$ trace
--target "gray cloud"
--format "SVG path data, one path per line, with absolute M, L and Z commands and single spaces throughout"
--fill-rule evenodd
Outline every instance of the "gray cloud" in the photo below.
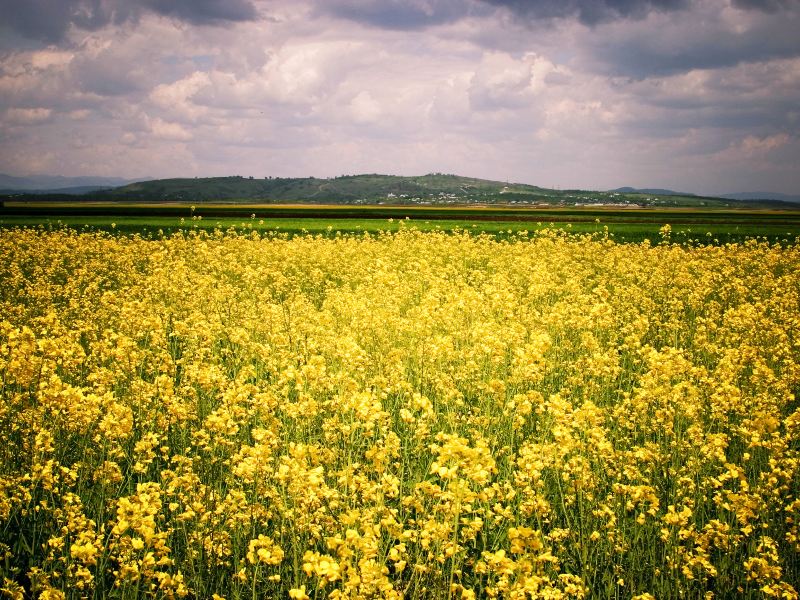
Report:
M 413 30 L 456 21 L 474 12 L 480 5 L 462 0 L 327 0 L 318 2 L 318 9 L 320 13 L 380 28 L 394 30 Z
M 28 2 L 16 2 L 12 0 L 0 0 L 0 11 L 4 15 L 5 21 L 4 28 L 25 37 L 38 39 L 48 42 L 54 42 L 62 39 L 69 25 L 74 20 L 73 9 L 73 3 L 67 1 L 51 0 L 32 0 Z
M 788 9 L 799 4 L 800 0 L 732 0 L 732 5 L 738 8 L 748 10 L 759 10 L 765 12 L 776 12 L 781 10 Z
M 567 187 L 669 187 L 704 193 L 759 187 L 796 194 L 800 183 L 800 81 L 799 0 L 548 1 L 476 0 L 223 0 L 30 0 L 11 7 L 11 0 L 0 0 L 0 7 L 8 17 L 0 33 L 0 172 L 121 175 L 127 177 L 227 174 L 323 176 L 359 172 L 419 173 L 441 171 Z M 204 27 L 246 20 L 237 27 Z M 40 41 L 66 39 L 70 42 L 48 46 Z
M 329 15 L 374 27 L 391 30 L 415 30 L 455 22 L 467 16 L 487 16 L 498 9 L 508 11 L 516 18 L 529 23 L 540 21 L 544 22 L 554 19 L 575 19 L 585 25 L 592 26 L 622 20 L 640 20 L 652 13 L 671 13 L 690 10 L 697 4 L 697 0 L 315 0 L 317 14 Z M 739 9 L 769 13 L 792 9 L 800 4 L 800 0 L 730 0 L 732 6 Z
M 321 13 L 384 29 L 403 30 L 413 30 L 456 21 L 467 16 L 485 16 L 498 9 L 506 9 L 516 17 L 526 20 L 546 20 L 558 18 L 576 18 L 584 24 L 591 25 L 621 19 L 642 18 L 653 11 L 678 11 L 690 6 L 691 0 L 469 0 L 319 0 L 318 6 Z M 793 0 L 771 0 L 776 3 L 789 2 Z M 755 4 L 756 0 L 738 0 Z
M 735 67 L 621 84 L 617 88 L 620 93 L 635 100 L 639 108 L 639 115 L 630 115 L 634 119 L 640 118 L 640 126 L 652 131 L 656 126 L 665 131 L 682 131 L 700 128 L 755 132 L 764 135 L 787 131 L 800 136 L 800 124 L 797 120 L 797 104 L 798 86 L 796 61 L 787 60 L 768 63 L 741 65 Z
M 489 4 L 510 10 L 514 14 L 525 18 L 536 19 L 546 19 L 575 17 L 584 24 L 591 25 L 621 19 L 638 19 L 646 16 L 652 11 L 668 12 L 686 9 L 690 4 L 690 0 L 480 0 Z
M 627 76 L 638 79 L 684 73 L 697 69 L 718 69 L 745 63 L 754 63 L 800 56 L 800 43 L 797 33 L 800 22 L 800 13 L 788 12 L 779 16 L 759 13 L 746 14 L 734 24 L 708 18 L 684 19 L 665 22 L 659 27 L 640 29 L 612 25 L 605 38 L 595 38 L 587 42 L 582 49 L 584 59 L 593 69 L 607 74 Z
M 4 28 L 21 36 L 50 43 L 62 42 L 71 26 L 90 31 L 95 31 L 109 24 L 117 24 L 137 19 L 146 11 L 193 24 L 220 25 L 233 22 L 255 20 L 258 14 L 251 0 L 37 0 L 0 0 L 0 11 L 5 17 Z
M 250 21 L 256 19 L 258 15 L 254 6 L 250 0 L 142 0 L 142 5 L 161 15 L 172 17 L 194 24 L 207 25 L 215 25 L 230 22 Z

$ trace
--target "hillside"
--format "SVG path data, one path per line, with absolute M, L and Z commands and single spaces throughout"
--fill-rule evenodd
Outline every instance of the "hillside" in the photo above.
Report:
M 532 185 L 515 184 L 442 174 L 431 174 L 414 177 L 369 174 L 328 178 L 285 178 L 271 177 L 260 179 L 240 177 L 226 177 L 183 179 L 168 179 L 140 182 L 90 195 L 94 198 L 134 200 L 185 201 L 256 200 L 270 202 L 356 203 L 390 202 L 395 203 L 436 203 L 461 200 L 493 202 L 507 194 L 520 195 L 530 199 L 544 197 L 549 191 Z
M 661 190 L 624 188 L 609 191 L 555 190 L 529 185 L 435 173 L 421 176 L 402 176 L 370 174 L 321 178 L 291 178 L 269 177 L 259 179 L 239 176 L 200 178 L 181 178 L 141 181 L 110 189 L 86 191 L 78 196 L 65 194 L 66 190 L 20 192 L 5 195 L 7 199 L 38 202 L 43 200 L 113 202 L 176 202 L 185 204 L 228 203 L 372 204 L 429 205 L 495 204 L 529 206 L 569 206 L 654 207 L 759 208 L 792 206 L 778 201 L 753 201 L 704 197 Z

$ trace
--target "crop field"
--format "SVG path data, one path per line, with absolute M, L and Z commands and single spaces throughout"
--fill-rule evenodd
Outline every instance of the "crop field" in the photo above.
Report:
M 89 231 L 53 226 L 14 228 L 14 217 L 2 215 L 0 252 L 0 593 L 11 598 L 398 599 L 555 598 L 799 598 L 800 564 L 800 244 L 790 223 L 778 222 L 782 238 L 712 243 L 700 228 L 701 243 L 684 243 L 677 226 L 657 226 L 645 242 L 620 244 L 592 216 L 585 235 L 521 225 L 502 236 L 460 229 L 447 233 L 382 215 L 379 232 L 299 231 L 284 236 L 258 215 L 227 232 L 187 215 L 181 227 L 151 222 L 146 235 L 122 231 L 122 217 Z
M 520 208 L 509 206 L 418 206 L 290 205 L 226 203 L 206 203 L 196 206 L 177 203 L 113 203 L 37 201 L 19 202 L 6 200 L 0 211 L 0 229 L 17 227 L 72 228 L 83 231 L 98 231 L 149 236 L 168 235 L 178 231 L 230 229 L 287 235 L 396 232 L 407 225 L 422 231 L 468 231 L 475 234 L 490 234 L 499 239 L 511 239 L 519 233 L 556 229 L 579 234 L 607 234 L 619 242 L 658 242 L 660 228 L 667 223 L 671 224 L 674 241 L 692 244 L 710 244 L 740 243 L 750 238 L 759 237 L 770 241 L 786 243 L 800 236 L 800 210 L 735 210 L 690 208 L 626 209 L 580 207 Z

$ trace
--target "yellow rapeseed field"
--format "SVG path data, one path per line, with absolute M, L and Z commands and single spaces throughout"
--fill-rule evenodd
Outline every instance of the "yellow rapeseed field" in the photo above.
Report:
M 664 243 L 621 245 L 600 236 L 574 237 L 548 232 L 501 241 L 485 236 L 402 231 L 396 234 L 285 237 L 242 233 L 187 233 L 160 238 L 24 229 L 0 232 L 0 589 L 9 598 L 333 598 L 799 598 L 800 554 L 800 241 L 783 248 L 757 240 L 737 245 L 690 247 Z

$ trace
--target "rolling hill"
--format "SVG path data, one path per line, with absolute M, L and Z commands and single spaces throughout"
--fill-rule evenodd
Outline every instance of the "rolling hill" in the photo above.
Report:
M 328 178 L 291 178 L 271 177 L 259 178 L 236 176 L 200 178 L 179 178 L 139 181 L 116 187 L 96 190 L 30 190 L 6 194 L 4 198 L 34 202 L 48 200 L 110 202 L 169 202 L 187 204 L 219 203 L 310 204 L 397 204 L 420 205 L 490 204 L 542 206 L 688 207 L 722 208 L 727 207 L 790 207 L 794 205 L 778 201 L 713 198 L 679 193 L 668 190 L 621 188 L 609 191 L 555 190 L 532 185 L 489 180 L 438 173 L 419 176 L 402 176 L 375 174 L 350 175 Z
M 359 203 L 389 202 L 394 203 L 429 202 L 462 199 L 491 201 L 497 197 L 510 194 L 534 198 L 545 196 L 549 191 L 535 186 L 520 184 L 512 184 L 453 175 L 435 174 L 413 177 L 372 174 L 326 178 L 288 178 L 270 177 L 259 179 L 238 176 L 188 179 L 166 179 L 140 182 L 93 194 L 94 198 L 134 200 L 210 201 L 253 200 L 272 202 Z

